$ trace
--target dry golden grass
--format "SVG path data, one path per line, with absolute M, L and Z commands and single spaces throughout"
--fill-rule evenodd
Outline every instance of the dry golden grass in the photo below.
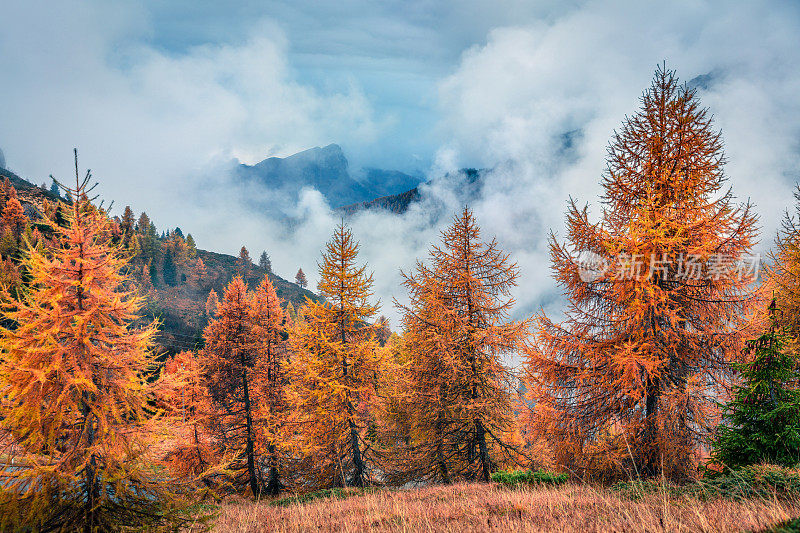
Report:
M 607 489 L 585 485 L 568 485 L 558 488 L 511 490 L 484 484 L 460 484 L 401 491 L 383 491 L 355 496 L 342 500 L 328 499 L 282 507 L 250 502 L 229 503 L 223 506 L 214 530 L 219 533 L 272 531 L 285 532 L 321 531 L 352 532 L 374 531 L 389 532 L 474 532 L 497 531 L 620 532 L 687 531 L 719 532 L 757 530 L 800 514 L 800 501 L 774 501 L 762 500 L 737 502 L 722 499 L 703 501 L 687 497 L 671 497 L 664 493 L 649 494 L 637 502 L 626 499 Z

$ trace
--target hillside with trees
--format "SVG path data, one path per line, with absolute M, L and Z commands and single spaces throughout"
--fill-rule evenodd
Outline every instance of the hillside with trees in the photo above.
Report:
M 170 354 L 202 346 L 204 328 L 207 323 L 206 303 L 210 290 L 222 295 L 227 284 L 239 273 L 248 286 L 254 288 L 267 276 L 273 284 L 276 292 L 283 302 L 299 310 L 306 298 L 317 299 L 313 293 L 274 274 L 267 254 L 258 265 L 249 261 L 245 265 L 238 257 L 197 248 L 191 233 L 184 234 L 180 228 L 159 231 L 146 213 L 135 214 L 127 205 L 120 216 L 111 216 L 114 240 L 123 246 L 130 259 L 129 269 L 145 299 L 143 320 L 159 320 L 160 326 L 154 340 Z M 71 193 L 60 191 L 58 186 L 37 186 L 5 169 L 0 169 L 0 179 L 6 180 L 3 186 L 0 213 L 12 218 L 12 209 L 6 210 L 4 205 L 13 197 L 19 201 L 22 211 L 13 223 L 3 225 L 10 230 L 0 241 L 0 249 L 3 259 L 0 279 L 20 288 L 22 282 L 19 264 L 26 236 L 32 244 L 49 242 L 47 238 L 52 232 L 42 220 L 46 217 L 63 224 L 71 204 Z

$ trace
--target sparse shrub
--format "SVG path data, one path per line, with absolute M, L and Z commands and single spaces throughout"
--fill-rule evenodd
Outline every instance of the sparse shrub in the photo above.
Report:
M 751 465 L 716 475 L 710 478 L 696 483 L 700 497 L 722 497 L 732 499 L 769 497 L 791 497 L 800 496 L 800 470 L 772 465 Z
M 800 533 L 800 518 L 795 518 L 793 519 L 787 520 L 774 525 L 762 531 L 762 533 Z
M 527 484 L 559 485 L 566 482 L 568 478 L 567 474 L 563 473 L 556 473 L 543 470 L 532 471 L 528 470 L 501 471 L 492 472 L 491 479 L 493 482 L 508 486 L 515 486 Z
M 336 500 L 344 499 L 349 497 L 366 493 L 374 492 L 376 489 L 366 488 L 368 489 L 344 488 L 331 488 L 329 489 L 324 489 L 299 495 L 295 495 L 278 499 L 271 502 L 270 505 L 281 507 L 297 504 L 303 504 L 319 500 L 327 499 Z
M 793 469 L 772 465 L 753 465 L 713 475 L 707 478 L 683 485 L 678 485 L 667 482 L 636 480 L 613 484 L 611 489 L 628 498 L 637 500 L 647 494 L 658 493 L 666 493 L 672 496 L 688 495 L 703 500 L 722 498 L 733 500 L 765 498 L 794 498 L 800 496 L 800 469 Z

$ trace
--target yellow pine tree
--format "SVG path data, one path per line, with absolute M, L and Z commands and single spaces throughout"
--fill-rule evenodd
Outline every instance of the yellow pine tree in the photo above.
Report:
M 347 485 L 362 486 L 370 481 L 372 462 L 364 443 L 367 431 L 372 421 L 369 405 L 374 395 L 374 379 L 380 368 L 380 358 L 374 337 L 374 327 L 367 322 L 376 314 L 378 307 L 370 303 L 372 275 L 367 275 L 365 266 L 355 266 L 359 247 L 348 227 L 342 222 L 335 230 L 332 240 L 328 242 L 319 267 L 320 281 L 318 287 L 324 302 L 308 300 L 299 314 L 303 317 L 294 326 L 290 340 L 293 354 L 290 364 L 290 390 L 294 415 L 298 420 L 305 450 L 315 461 L 312 467 L 320 479 L 320 484 L 338 486 Z
M 152 439 L 150 431 L 156 422 L 147 408 L 154 395 L 146 377 L 155 362 L 152 347 L 155 323 L 141 328 L 133 327 L 142 303 L 124 275 L 125 260 L 106 238 L 108 219 L 84 200 L 90 176 L 78 181 L 76 152 L 76 187 L 70 191 L 76 199 L 66 229 L 53 224 L 60 245 L 46 254 L 30 248 L 22 259 L 31 282 L 17 302 L 4 291 L 0 345 L 0 388 L 4 393 L 0 405 L 0 473 L 0 530 L 15 530 L 22 527 L 45 531 L 107 531 L 156 523 L 172 516 L 168 511 L 177 500 L 168 480 L 144 458 Z

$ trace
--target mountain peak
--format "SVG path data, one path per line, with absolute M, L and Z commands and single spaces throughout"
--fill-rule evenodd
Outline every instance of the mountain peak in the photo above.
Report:
M 241 178 L 247 180 L 254 180 L 272 189 L 296 195 L 304 187 L 312 187 L 321 192 L 332 206 L 336 207 L 358 203 L 377 197 L 410 189 L 419 183 L 419 179 L 397 171 L 386 171 L 372 168 L 364 170 L 366 174 L 364 181 L 359 181 L 350 175 L 348 161 L 339 145 L 334 143 L 321 147 L 313 147 L 284 158 L 272 157 L 265 159 L 253 166 L 239 164 L 238 173 Z
M 348 162 L 341 148 L 338 144 L 330 144 L 323 147 L 316 147 L 308 149 L 287 157 L 283 160 L 290 164 L 298 162 L 305 164 L 312 164 L 329 169 L 334 170 L 338 173 L 347 173 Z
M 330 144 L 318 149 L 327 154 L 343 155 L 343 151 L 339 145 L 334 143 Z

